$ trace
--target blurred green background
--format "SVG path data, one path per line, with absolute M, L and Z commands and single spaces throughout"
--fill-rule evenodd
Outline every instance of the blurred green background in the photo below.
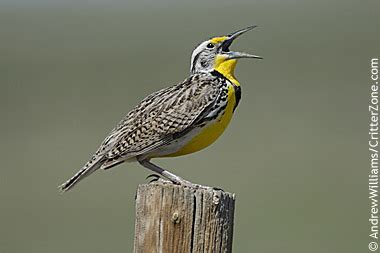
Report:
M 173 0 L 157 1 L 52 1 L 44 0 L 20 1 L 2 0 L 0 4 L 0 140 L 1 163 L 0 180 L 0 252 L 132 252 L 134 228 L 134 199 L 136 187 L 151 173 L 136 164 L 125 164 L 106 172 L 100 171 L 85 180 L 69 194 L 59 195 L 56 187 L 78 170 L 112 128 L 134 105 L 151 92 L 176 83 L 188 77 L 190 53 L 199 42 L 212 36 L 225 34 L 252 24 L 259 24 L 258 28 L 240 38 L 231 48 L 262 55 L 264 60 L 241 60 L 235 74 L 242 83 L 242 99 L 233 121 L 223 136 L 211 147 L 201 152 L 180 158 L 155 160 L 158 164 L 193 182 L 220 187 L 237 195 L 234 252 L 316 252 L 354 253 L 367 251 L 369 224 L 368 178 L 369 164 L 367 145 L 368 135 L 369 67 L 370 57 L 380 57 L 380 5 L 378 1 L 332 1 L 268 0 L 246 1 L 188 1 L 181 3 Z

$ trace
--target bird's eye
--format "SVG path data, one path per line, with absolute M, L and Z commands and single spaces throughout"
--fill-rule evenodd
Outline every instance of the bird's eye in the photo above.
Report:
M 210 43 L 208 45 L 207 43 L 207 48 L 211 48 L 209 49 L 214 48 L 214 44 Z

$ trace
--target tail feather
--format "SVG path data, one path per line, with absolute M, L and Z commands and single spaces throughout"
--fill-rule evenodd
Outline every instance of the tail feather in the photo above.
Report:
M 93 158 L 83 166 L 83 168 L 79 170 L 76 174 L 64 183 L 58 187 L 61 192 L 63 193 L 69 190 L 73 187 L 79 182 L 100 168 L 104 161 L 102 158 Z

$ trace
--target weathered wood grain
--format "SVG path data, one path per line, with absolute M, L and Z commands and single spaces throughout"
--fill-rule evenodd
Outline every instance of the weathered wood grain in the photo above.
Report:
M 193 189 L 168 183 L 157 182 L 148 184 L 139 185 L 136 198 L 136 216 L 134 250 L 135 253 L 178 253 L 222 252 L 227 253 L 232 252 L 233 226 L 235 198 L 234 194 L 211 189 Z

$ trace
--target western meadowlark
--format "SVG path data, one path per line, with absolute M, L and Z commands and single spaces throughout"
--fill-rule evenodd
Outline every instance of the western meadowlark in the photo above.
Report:
M 190 76 L 181 83 L 158 91 L 148 96 L 126 115 L 104 140 L 90 160 L 71 178 L 59 187 L 63 192 L 70 189 L 80 181 L 98 169 L 108 169 L 114 166 L 127 161 L 137 161 L 143 166 L 178 184 L 193 186 L 195 185 L 150 162 L 151 158 L 180 156 L 198 151 L 210 145 L 221 135 L 229 123 L 241 97 L 241 91 L 240 84 L 233 75 L 238 58 L 254 58 L 261 59 L 260 56 L 239 52 L 235 52 L 228 50 L 231 44 L 237 37 L 257 26 L 251 26 L 225 36 L 214 37 L 199 44 L 193 52 L 191 58 Z

